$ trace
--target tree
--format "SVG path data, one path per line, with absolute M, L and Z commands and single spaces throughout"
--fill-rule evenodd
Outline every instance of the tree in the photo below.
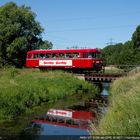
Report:
M 123 44 L 121 43 L 114 45 L 106 46 L 102 51 L 105 58 L 107 64 L 125 64 L 129 65 L 140 64 L 140 25 L 138 26 L 137 26 L 136 30 L 133 34 L 132 36 L 132 40 L 128 41 Z
M 17 67 L 21 67 L 25 64 L 26 52 L 30 50 L 37 49 L 40 47 L 38 46 L 45 45 L 47 49 L 47 45 L 46 45 L 48 42 L 48 46 L 50 49 L 50 43 L 47 41 L 43 41 L 41 37 L 41 33 L 42 33 L 44 29 L 40 26 L 40 23 L 35 20 L 36 15 L 32 12 L 30 7 L 26 7 L 25 5 L 21 6 L 17 6 L 15 3 L 11 2 L 10 2 L 0 7 L 0 62 L 3 66 L 6 63 L 17 66 Z
M 106 46 L 102 51 L 103 52 L 103 56 L 105 57 L 106 64 L 119 64 L 119 55 L 122 53 L 123 45 L 122 43 L 118 43 L 118 44 Z
M 53 45 L 52 42 L 50 42 L 46 40 L 44 41 L 41 42 L 43 43 L 40 43 L 39 49 L 52 49 Z
M 127 65 L 134 64 L 134 57 L 132 45 L 132 41 L 128 41 L 124 43 L 122 48 L 121 51 L 120 55 L 118 57 L 118 63 L 120 64 Z
M 137 26 L 136 30 L 133 34 L 132 37 L 133 47 L 135 50 L 139 50 L 140 52 L 140 25 L 138 26 Z

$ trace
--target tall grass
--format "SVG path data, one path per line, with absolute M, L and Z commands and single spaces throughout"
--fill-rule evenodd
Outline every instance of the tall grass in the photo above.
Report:
M 95 134 L 104 135 L 139 135 L 140 133 L 140 73 L 130 77 L 122 78 L 121 79 L 114 82 L 111 88 L 110 93 L 110 105 L 107 112 L 100 122 L 99 127 L 95 130 L 93 130 L 94 135 Z
M 15 116 L 20 115 L 31 110 L 35 107 L 40 105 L 45 102 L 54 102 L 58 100 L 58 99 L 62 99 L 70 96 L 74 94 L 79 94 L 81 93 L 86 94 L 90 93 L 94 95 L 95 94 L 97 93 L 97 88 L 85 81 L 80 80 L 76 78 L 71 74 L 66 73 L 62 71 L 45 72 L 41 72 L 37 70 L 32 70 L 28 69 L 22 70 L 21 70 L 13 68 L 9 69 L 0 69 L 0 121 L 11 119 Z

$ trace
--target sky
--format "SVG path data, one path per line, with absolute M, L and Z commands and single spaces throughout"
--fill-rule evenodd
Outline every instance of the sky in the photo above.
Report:
M 36 20 L 40 22 L 40 25 L 45 29 L 41 37 L 45 40 L 51 41 L 53 44 L 53 49 L 63 49 L 70 48 L 76 46 L 80 48 L 103 48 L 110 44 L 118 43 L 122 42 L 123 43 L 131 39 L 132 35 L 136 29 L 136 28 L 140 23 L 140 0 L 10 0 L 16 3 L 20 6 L 24 4 L 31 7 L 31 9 L 36 15 Z M 9 0 L 0 0 L 0 7 L 6 3 L 11 1 Z

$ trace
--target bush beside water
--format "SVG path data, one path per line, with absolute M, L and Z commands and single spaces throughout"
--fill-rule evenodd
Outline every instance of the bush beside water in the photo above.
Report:
M 10 69 L 0 69 L 0 121 L 9 120 L 13 118 L 15 116 L 20 115 L 29 111 L 33 110 L 33 108 L 42 104 L 43 103 L 48 102 L 54 102 L 58 100 L 59 99 L 66 98 L 69 96 L 76 94 L 85 93 L 85 94 L 89 93 L 93 94 L 93 95 L 97 93 L 97 88 L 87 82 L 74 77 L 73 75 L 62 71 L 41 72 L 38 70 L 25 69 L 23 70 L 12 68 L 8 68 Z
M 110 99 L 110 105 L 107 112 L 100 122 L 99 127 L 96 131 L 94 129 L 93 131 L 94 134 L 103 135 L 139 135 L 140 131 L 140 73 L 130 77 L 122 78 L 114 82 L 111 88 L 110 93 L 111 95 L 109 101 Z

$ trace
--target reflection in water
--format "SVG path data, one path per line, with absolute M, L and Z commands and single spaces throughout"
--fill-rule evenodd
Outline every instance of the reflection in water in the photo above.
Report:
M 32 140 L 30 139 L 39 140 L 55 140 L 60 139 L 58 140 L 62 139 L 65 140 L 63 139 L 69 140 L 73 139 L 76 140 L 80 139 L 81 136 L 89 136 L 89 132 L 88 131 L 76 128 L 71 128 L 63 126 L 53 125 L 55 124 L 40 123 L 34 122 L 32 123 L 31 123 L 29 127 L 26 129 L 26 133 L 24 133 L 24 139 L 26 135 L 26 139 L 28 140 L 28 139 Z
M 74 127 L 72 126 L 58 125 L 59 120 L 54 123 L 50 123 L 43 121 L 33 121 L 30 125 L 30 126 L 25 129 L 24 133 L 24 137 L 22 137 L 23 139 L 38 140 L 58 140 L 56 139 L 62 140 L 66 139 L 67 140 L 80 140 L 82 136 L 86 136 L 89 138 L 90 134 L 88 130 Z M 108 101 L 107 100 L 108 92 L 109 88 L 109 84 L 107 83 L 101 83 L 103 84 L 99 86 L 103 87 L 101 89 L 100 95 L 98 95 L 92 99 L 89 99 L 87 103 L 85 101 L 84 106 L 80 107 L 85 109 L 83 110 L 85 111 L 87 107 L 88 110 L 93 109 L 95 112 L 95 108 L 99 114 L 102 114 L 99 116 L 102 116 L 103 113 L 104 115 L 107 109 L 107 105 L 105 101 Z M 74 108 L 76 108 L 75 105 Z M 73 109 L 72 106 L 71 109 Z M 97 103 L 95 102 L 98 101 Z M 104 103 L 105 102 L 105 105 Z M 79 110 L 79 107 L 78 108 Z
M 108 83 L 102 83 L 102 89 L 100 94 L 102 97 L 107 98 L 109 95 L 109 88 L 110 84 Z M 100 106 L 99 109 L 99 113 L 100 111 L 101 115 L 104 115 L 107 111 L 107 106 Z
M 108 96 L 108 91 L 104 88 L 102 92 L 101 91 L 101 96 Z
M 86 131 L 81 129 L 74 128 L 71 128 L 63 126 L 60 126 L 52 124 L 42 123 L 43 124 L 38 123 L 42 126 L 41 127 L 40 130 L 41 128 L 40 135 L 88 135 L 90 134 Z
M 109 87 L 109 83 L 102 83 L 102 90 L 100 94 L 102 96 L 108 96 L 109 94 L 108 93 Z
M 90 122 L 91 121 L 93 117 L 93 113 L 92 112 L 82 111 L 78 111 L 67 109 L 68 110 L 49 109 L 47 113 L 43 116 L 37 119 L 32 120 L 32 122 L 25 130 L 25 134 L 31 138 L 31 136 L 35 139 L 39 140 L 46 139 L 55 139 L 61 136 L 64 140 L 64 137 L 69 139 L 72 138 L 76 140 L 80 138 L 80 136 L 90 136 L 88 131 Z

